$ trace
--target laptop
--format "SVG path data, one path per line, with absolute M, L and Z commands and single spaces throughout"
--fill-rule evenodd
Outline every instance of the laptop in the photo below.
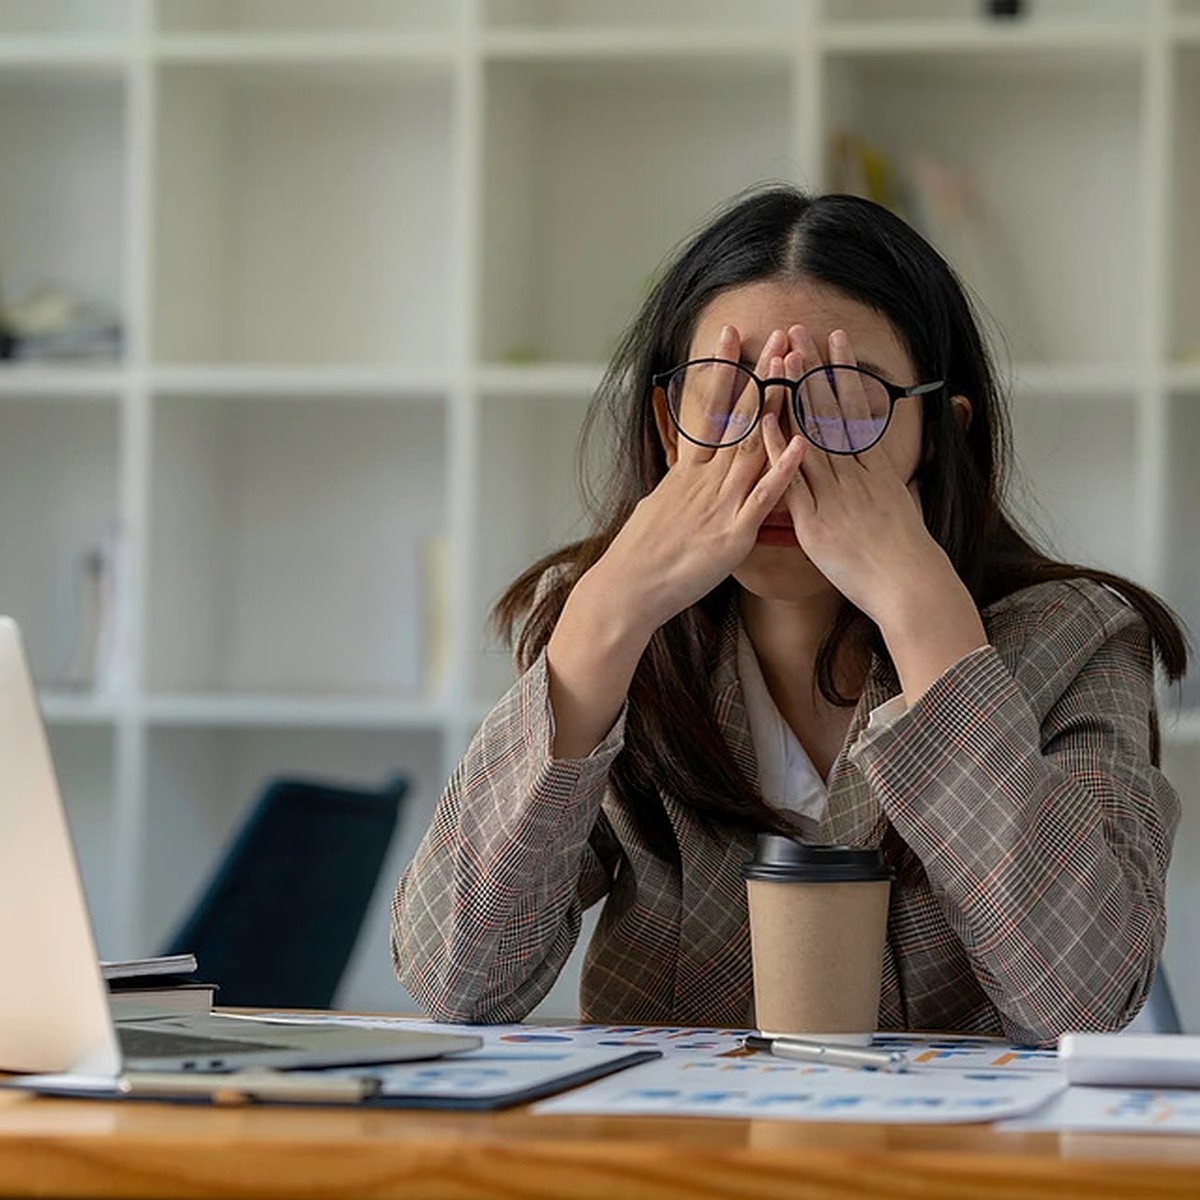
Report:
M 0 616 L 0 979 L 0 1071 L 45 1073 L 114 1078 L 128 1072 L 227 1072 L 254 1069 L 295 1069 L 423 1060 L 477 1048 L 483 1040 L 472 1035 L 339 1026 L 334 1024 L 258 1021 L 217 1014 L 172 1014 L 153 1019 L 114 1022 L 100 968 L 90 918 L 34 687 L 16 622 Z

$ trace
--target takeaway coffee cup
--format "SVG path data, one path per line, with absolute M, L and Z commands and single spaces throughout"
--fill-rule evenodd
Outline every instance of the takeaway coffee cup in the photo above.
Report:
M 892 870 L 885 865 L 878 850 L 840 846 L 806 845 L 783 836 L 764 834 L 758 836 L 755 857 L 743 868 L 748 893 L 756 1019 L 760 1032 L 769 1035 L 789 1034 L 822 1040 L 865 1044 L 877 1027 L 880 985 Z

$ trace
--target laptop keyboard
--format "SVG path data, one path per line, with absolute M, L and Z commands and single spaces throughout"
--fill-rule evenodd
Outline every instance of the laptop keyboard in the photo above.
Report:
M 290 1050 L 293 1046 L 224 1038 L 211 1038 L 192 1034 L 118 1025 L 117 1032 L 121 1049 L 124 1055 L 131 1058 L 174 1057 L 185 1055 L 198 1055 L 240 1054 L 257 1051 Z

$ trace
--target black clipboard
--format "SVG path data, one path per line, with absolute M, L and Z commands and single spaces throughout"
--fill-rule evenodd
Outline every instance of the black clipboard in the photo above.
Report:
M 207 1106 L 244 1105 L 280 1105 L 298 1107 L 344 1107 L 492 1111 L 535 1101 L 662 1057 L 660 1050 L 577 1050 L 566 1057 L 573 1061 L 556 1070 L 547 1063 L 544 1072 L 520 1085 L 481 1091 L 478 1076 L 494 1064 L 498 1067 L 518 1059 L 518 1055 L 485 1050 L 422 1063 L 408 1063 L 392 1067 L 302 1071 L 250 1070 L 223 1074 L 163 1073 L 130 1073 L 110 1081 L 81 1078 L 73 1082 L 71 1076 L 18 1076 L 4 1081 L 4 1086 L 51 1097 L 191 1104 Z M 436 1071 L 452 1080 L 456 1074 L 469 1080 L 474 1070 L 475 1083 L 452 1091 L 403 1090 L 403 1078 Z

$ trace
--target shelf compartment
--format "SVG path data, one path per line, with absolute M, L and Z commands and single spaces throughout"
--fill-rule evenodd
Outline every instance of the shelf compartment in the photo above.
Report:
M 1181 702 L 1187 708 L 1200 708 L 1200 667 L 1195 658 L 1195 648 L 1200 642 L 1200 577 L 1195 566 L 1200 560 L 1200 478 L 1195 469 L 1196 454 L 1200 446 L 1200 386 L 1193 390 L 1174 394 L 1168 406 L 1167 477 L 1169 481 L 1164 545 L 1168 548 L 1165 562 L 1166 598 L 1185 623 L 1191 636 L 1193 653 L 1190 670 L 1183 684 Z
M 126 100 L 122 75 L 89 65 L 86 69 L 37 67 L 0 73 L 0 106 L 5 114 L 0 126 L 0 161 L 5 162 L 4 187 L 0 189 L 0 264 L 3 268 L 1 306 L 19 305 L 40 288 L 53 287 L 82 302 L 98 304 L 122 318 L 125 290 Z
M 700 225 L 713 207 L 756 180 L 795 177 L 790 65 L 782 58 L 774 61 L 708 60 L 689 62 L 647 59 L 634 64 L 493 62 L 486 72 L 486 111 L 482 331 L 481 357 L 487 362 L 593 362 L 606 360 L 646 292 L 658 264 L 678 241 Z
M 449 717 L 443 706 L 423 701 L 369 701 L 321 698 L 238 695 L 159 695 L 148 697 L 143 706 L 143 715 L 153 726 L 231 729 L 244 727 L 339 728 L 392 728 L 402 730 L 439 730 Z
M 5 0 L 0 6 L 0 39 L 8 37 L 50 36 L 68 38 L 123 35 L 130 31 L 135 0 L 91 0 L 83 4 L 78 0 Z
M 893 56 L 873 53 L 840 53 L 829 56 L 826 74 L 826 135 L 831 154 L 829 186 L 842 186 L 832 170 L 832 146 L 847 130 L 885 153 L 893 166 L 895 205 L 936 243 L 968 282 L 1014 360 L 1028 363 L 1075 362 L 1130 364 L 1138 355 L 1129 330 L 1137 328 L 1137 302 L 1147 270 L 1137 251 L 1143 199 L 1140 188 L 1128 186 L 1128 163 L 1140 161 L 1141 81 L 1137 47 L 1095 52 L 1043 50 Z M 1080 203 L 1048 203 L 1045 181 L 1053 180 L 1054 195 L 1080 197 Z M 943 216 L 962 195 L 971 219 Z M 1029 138 L 1028 131 L 1039 126 L 1056 130 L 1053 139 Z
M 107 650 L 121 592 L 121 581 L 114 579 L 119 551 L 120 406 L 115 400 L 44 396 L 28 397 L 6 396 L 0 403 L 0 611 L 15 618 L 21 626 L 35 679 L 41 687 L 85 686 L 113 678 L 103 664 L 111 662 Z M 98 610 L 88 599 L 88 557 L 95 552 L 103 555 L 116 591 L 102 610 L 107 616 L 98 645 L 87 636 L 88 614 Z M 84 648 L 96 644 L 95 654 Z
M 1000 33 L 1007 30 L 1042 27 L 1047 24 L 1075 25 L 1083 29 L 1106 22 L 1144 23 L 1146 4 L 1130 4 L 1128 0 L 1025 0 L 1022 13 L 1014 17 L 991 17 L 985 0 L 906 0 L 903 6 L 903 16 L 898 18 L 896 0 L 825 0 L 825 16 L 832 24 L 837 22 L 923 25 L 936 22 L 971 24 Z
M 405 994 L 392 977 L 388 944 L 388 908 L 396 880 L 424 831 L 441 788 L 442 736 L 434 733 L 398 733 L 392 729 L 320 730 L 298 728 L 156 729 L 148 734 L 145 839 L 152 851 L 147 855 L 139 950 L 148 953 L 159 949 L 195 900 L 216 860 L 268 781 L 283 775 L 325 779 L 374 788 L 398 773 L 410 777 L 411 789 L 402 806 L 398 829 L 339 998 L 342 1005 L 366 1011 L 391 1011 L 405 1008 Z
M 300 400 L 350 396 L 357 398 L 375 397 L 390 401 L 400 398 L 422 399 L 446 391 L 450 382 L 450 371 L 444 367 L 374 368 L 344 367 L 160 367 L 151 372 L 151 387 L 160 395 L 254 397 Z
M 462 0 L 157 0 L 158 28 L 165 32 L 225 32 L 270 33 L 359 31 L 381 33 L 453 28 Z
M 1140 505 L 1144 503 L 1137 476 L 1138 413 L 1134 395 L 1122 398 L 1049 392 L 1018 394 L 1012 406 L 1014 468 L 1010 485 L 1010 508 L 1039 546 L 1055 557 L 1091 565 L 1148 583 L 1151 564 L 1142 560 L 1145 548 L 1139 545 Z
M 90 691 L 52 689 L 39 692 L 39 703 L 43 718 L 48 726 L 71 727 L 93 727 L 112 726 L 118 719 L 122 710 L 121 706 L 114 698 L 98 695 Z
M 116 846 L 115 841 L 115 737 L 112 728 L 52 725 L 48 728 L 48 739 L 101 958 L 111 958 L 118 954 L 119 935 L 117 925 L 115 885 Z
M 484 19 L 490 27 L 544 27 L 565 29 L 614 28 L 628 31 L 631 44 L 636 41 L 636 32 L 647 28 L 676 29 L 680 27 L 679 7 L 668 0 L 481 0 Z M 778 31 L 802 29 L 814 16 L 814 0 L 746 0 L 734 9 L 719 0 L 697 0 L 687 6 L 687 23 L 688 28 L 743 30 L 748 27 L 765 26 Z
M 1200 43 L 1177 52 L 1175 64 L 1175 90 L 1172 168 L 1174 173 L 1173 232 L 1168 266 L 1172 273 L 1172 294 L 1173 308 L 1171 352 L 1175 360 L 1196 366 L 1200 364 L 1200 247 L 1194 234 L 1195 213 L 1200 210 L 1200 122 L 1195 117 L 1200 111 Z
M 578 363 L 548 364 L 526 366 L 488 365 L 480 368 L 477 378 L 486 403 L 493 397 L 527 398 L 538 397 L 550 399 L 560 398 L 589 399 L 600 383 L 604 370 L 601 364 Z
M 253 65 L 168 65 L 160 68 L 159 181 L 153 342 L 156 360 L 162 364 L 403 365 L 443 364 L 449 350 L 451 71 L 437 66 L 260 63 Z
M 387 402 L 372 398 L 284 399 L 170 396 L 156 398 L 149 559 L 149 689 L 156 694 L 376 701 L 420 698 L 427 684 L 424 552 L 430 540 L 446 526 L 444 398 Z
M 20 398 L 45 397 L 51 399 L 66 397 L 79 398 L 88 397 L 103 401 L 110 401 L 116 398 L 127 383 L 127 376 L 119 370 L 100 366 L 78 365 L 22 364 L 0 365 L 0 403 L 5 397 L 14 396 Z
M 481 407 L 479 441 L 481 449 L 475 525 L 479 532 L 474 556 L 476 605 L 471 618 L 473 695 L 484 709 L 512 685 L 514 677 L 510 651 L 492 637 L 488 619 L 491 607 L 513 580 L 542 555 L 584 535 L 586 529 L 576 470 L 576 448 L 588 401 L 577 395 L 531 394 L 524 396 L 510 394 L 489 396 Z M 593 465 L 600 467 L 600 446 L 593 448 Z M 536 472 L 522 464 L 538 463 Z

